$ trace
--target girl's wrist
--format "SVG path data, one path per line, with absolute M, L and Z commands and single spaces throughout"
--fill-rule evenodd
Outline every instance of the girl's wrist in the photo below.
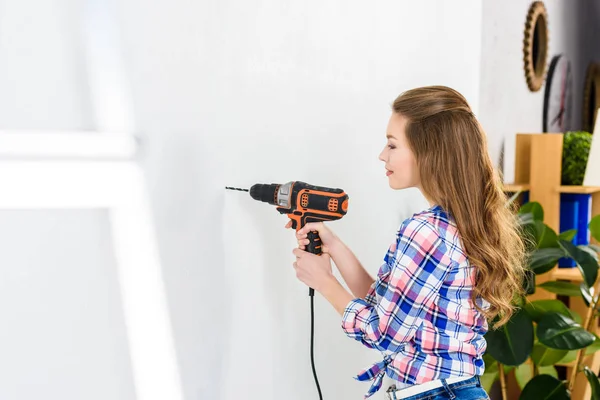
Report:
M 335 263 L 335 258 L 342 252 L 345 245 L 344 244 L 340 239 L 336 237 L 334 241 L 329 246 L 328 244 L 329 252 L 329 253 L 331 257 L 334 261 Z

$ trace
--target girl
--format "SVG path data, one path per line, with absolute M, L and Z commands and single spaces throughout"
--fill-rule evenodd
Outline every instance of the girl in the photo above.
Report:
M 449 87 L 433 86 L 409 90 L 395 99 L 387 130 L 387 145 L 378 157 L 385 165 L 390 187 L 396 190 L 412 187 L 418 188 L 431 206 L 402 222 L 375 280 L 366 271 L 348 247 L 322 223 L 310 223 L 297 232 L 298 247 L 292 251 L 297 256 L 294 265 L 298 279 L 322 294 L 342 316 L 342 328 L 348 336 L 381 353 L 382 360 L 358 375 L 357 380 L 374 380 L 365 398 L 379 390 L 385 373 L 396 383 L 387 390 L 387 399 L 489 399 L 479 380 L 485 367 L 482 357 L 486 349 L 484 335 L 488 329 L 488 320 L 496 322 L 494 328 L 505 324 L 514 312 L 512 301 L 514 295 L 522 291 L 524 249 L 513 212 L 505 204 L 506 200 L 488 153 L 485 135 L 464 97 Z M 324 253 L 320 257 L 304 251 L 309 231 L 319 231 Z M 330 259 L 334 262 L 352 293 L 348 292 L 332 274 Z

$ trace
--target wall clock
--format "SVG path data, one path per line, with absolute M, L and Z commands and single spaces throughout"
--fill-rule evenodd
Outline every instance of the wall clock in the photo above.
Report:
M 543 2 L 536 1 L 531 4 L 526 18 L 523 43 L 523 56 L 525 75 L 528 87 L 530 91 L 535 92 L 539 90 L 543 83 L 546 68 L 548 49 L 548 38 L 547 13 Z
M 583 106 L 583 130 L 592 133 L 595 125 L 595 120 L 598 108 L 600 107 L 600 63 L 591 63 L 588 67 L 585 80 Z
M 553 57 L 548 70 L 544 97 L 543 118 L 543 132 L 559 132 L 563 133 L 572 129 L 572 100 L 573 82 L 571 64 L 567 57 L 563 55 L 558 55 Z

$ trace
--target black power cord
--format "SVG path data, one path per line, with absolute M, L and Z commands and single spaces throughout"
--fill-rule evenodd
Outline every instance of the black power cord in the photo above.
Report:
M 324 400 L 323 399 L 318 379 L 315 366 L 314 357 L 314 289 L 309 286 L 310 308 L 311 319 L 310 348 L 310 354 L 312 370 L 319 397 L 320 400 Z M 321 256 L 322 252 L 321 240 L 317 231 L 311 231 L 307 233 L 307 237 L 309 241 L 308 245 L 305 247 L 308 252 Z
M 320 400 L 324 400 L 323 399 L 318 379 L 316 372 L 314 358 L 314 290 L 311 288 L 309 292 L 311 309 L 310 316 L 311 321 L 310 340 L 310 354 L 312 370 L 319 397 Z

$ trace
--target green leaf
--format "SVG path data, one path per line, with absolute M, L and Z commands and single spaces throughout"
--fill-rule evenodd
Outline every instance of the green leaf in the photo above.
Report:
M 578 285 L 568 282 L 560 281 L 549 281 L 544 283 L 537 286 L 542 288 L 550 292 L 555 293 L 560 295 L 571 296 L 581 296 L 580 289 Z
M 529 268 L 534 271 L 536 275 L 545 273 L 551 270 L 557 263 L 560 258 L 565 256 L 564 250 L 557 248 L 545 248 L 534 250 L 529 260 Z
M 524 363 L 517 367 L 515 371 L 515 376 L 520 389 L 523 389 L 527 384 L 533 377 L 532 366 L 527 363 Z M 552 365 L 547 366 L 538 366 L 538 373 L 552 376 L 558 380 L 558 374 L 556 368 Z
M 577 265 L 581 272 L 585 282 L 588 287 L 592 287 L 597 278 L 598 270 L 598 264 L 592 256 L 578 248 L 571 243 L 563 240 L 559 240 L 559 244 L 565 251 L 568 255 L 576 261 Z
M 524 214 L 531 213 L 533 216 L 534 220 L 539 221 L 543 221 L 544 217 L 544 213 L 543 208 L 539 202 L 529 202 L 521 206 L 521 207 L 518 212 L 520 214 Z
M 543 248 L 557 248 L 559 239 L 555 231 L 547 225 L 544 224 L 543 231 L 538 243 L 538 248 L 542 249 Z
M 555 349 L 547 347 L 540 343 L 537 344 L 535 344 L 531 354 L 531 358 L 534 363 L 539 366 L 547 366 L 554 365 L 566 356 L 569 350 L 563 350 Z
M 534 217 L 532 213 L 520 213 L 522 214 L 518 214 L 518 221 L 521 226 L 531 224 L 535 221 Z
M 588 225 L 592 238 L 593 237 L 598 241 L 600 242 L 600 215 L 597 215 L 591 219 Z
M 483 373 L 493 373 L 498 372 L 498 362 L 486 351 L 483 356 L 483 359 L 485 367 L 485 372 Z
M 528 314 L 534 321 L 539 323 L 542 317 L 548 313 L 559 313 L 571 319 L 572 315 L 570 311 L 562 301 L 549 299 L 550 300 L 538 300 L 531 302 L 525 303 L 527 304 L 523 307 Z
M 596 251 L 591 247 L 590 246 L 592 245 L 577 245 L 577 248 L 583 251 L 584 251 L 592 256 L 597 263 L 598 261 L 598 256 L 597 251 Z
M 562 363 L 569 363 L 575 361 L 577 357 L 579 350 L 570 350 L 564 358 L 559 361 Z
M 600 350 L 600 338 L 596 335 L 595 334 L 596 337 L 593 343 L 586 348 L 585 355 L 590 355 Z
M 538 372 L 541 374 L 546 374 L 555 377 L 557 380 L 558 378 L 558 373 L 555 367 L 553 366 L 544 366 L 538 368 Z
M 600 382 L 597 375 L 587 366 L 585 366 L 584 369 L 584 373 L 590 384 L 592 391 L 592 395 L 591 399 L 594 400 L 600 400 Z
M 538 375 L 528 382 L 520 395 L 519 400 L 569 400 L 570 397 L 567 391 L 567 387 L 559 380 L 549 375 Z
M 530 295 L 535 293 L 536 285 L 535 286 L 536 277 L 535 273 L 532 270 L 528 269 L 524 269 L 523 284 L 523 288 L 524 290 L 526 295 Z
M 530 222 L 525 224 L 521 225 L 523 239 L 527 252 L 531 252 L 532 250 L 537 248 L 542 236 L 545 229 L 545 224 L 541 221 L 535 221 L 531 216 Z M 525 214 L 530 216 L 532 214 Z
M 486 352 L 483 357 L 485 366 L 485 372 L 483 373 L 488 373 L 497 372 L 498 370 L 498 361 L 493 358 L 488 352 Z M 511 371 L 516 367 L 503 364 L 502 364 L 505 374 L 507 374 L 511 372 Z
M 515 372 L 515 376 L 520 389 L 523 389 L 526 385 L 533 377 L 532 369 L 531 365 L 527 363 L 523 363 L 516 368 Z
M 560 233 L 558 236 L 559 239 L 565 240 L 571 242 L 576 235 L 577 234 L 577 230 L 576 229 L 572 229 Z
M 480 378 L 482 386 L 487 393 L 489 393 L 494 383 L 498 378 L 499 375 L 497 371 L 493 373 L 484 373 Z
M 592 296 L 587 285 L 583 282 L 580 285 L 580 291 L 587 307 L 589 307 L 592 302 Z
M 526 245 L 528 251 L 533 248 L 537 248 L 546 227 L 542 221 L 537 221 L 532 218 L 529 220 L 530 222 L 522 225 L 521 228 L 523 231 L 522 235 Z M 532 214 L 525 214 L 528 215 Z
M 534 235 L 534 236 L 536 240 L 536 247 L 539 247 L 539 245 L 542 241 L 542 239 L 546 230 L 547 225 L 545 225 L 542 221 L 536 220 L 535 219 L 532 225 L 535 230 Z
M 587 331 L 574 321 L 560 313 L 553 312 L 545 314 L 538 323 L 537 331 L 537 335 L 540 342 L 546 346 L 551 348 L 572 350 L 584 348 L 594 342 L 595 336 L 591 333 Z
M 494 359 L 505 365 L 517 366 L 526 360 L 531 352 L 533 345 L 533 324 L 531 318 L 525 310 L 519 309 L 506 324 L 495 330 L 489 330 L 485 335 L 486 340 L 488 345 L 487 350 Z
M 573 319 L 577 324 L 581 325 L 583 324 L 583 320 L 581 316 L 577 311 L 569 309 L 569 311 L 571 315 L 571 319 Z

